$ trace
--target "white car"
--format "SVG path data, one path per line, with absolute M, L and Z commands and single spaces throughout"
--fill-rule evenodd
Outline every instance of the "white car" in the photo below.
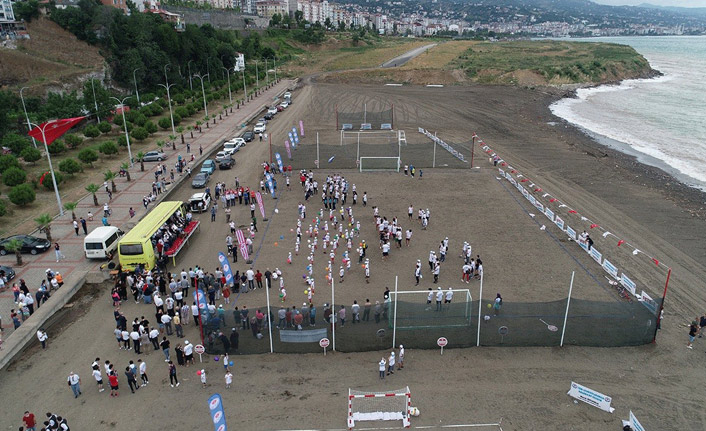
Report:
M 285 92 L 283 96 L 285 100 L 286 99 L 288 100 L 291 99 L 291 92 Z
M 275 115 L 278 113 L 276 106 L 272 106 L 274 107 L 270 107 L 267 112 L 268 114 Z
M 230 153 L 225 150 L 218 152 L 215 158 L 216 162 L 216 163 L 220 163 L 222 161 L 230 157 L 232 153 Z
M 280 105 L 281 106 L 284 108 L 287 108 L 289 105 L 288 101 L 284 100 L 286 101 L 281 102 Z
M 253 130 L 256 133 L 264 133 L 266 129 L 266 125 L 264 123 L 260 122 L 258 122 L 255 126 Z

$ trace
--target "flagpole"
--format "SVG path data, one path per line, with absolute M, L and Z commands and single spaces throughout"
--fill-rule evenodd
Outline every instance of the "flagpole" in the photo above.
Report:
M 46 123 L 43 128 L 38 125 L 32 123 L 28 123 L 40 129 L 42 136 L 42 140 L 44 144 L 49 166 L 50 168 L 50 172 L 55 193 L 60 214 L 62 216 L 64 215 L 64 211 L 57 185 L 49 150 L 46 142 L 45 129 L 51 124 L 56 123 L 57 120 L 53 120 Z
M 273 347 L 272 330 L 271 326 L 272 322 L 270 319 L 271 312 L 270 303 L 269 289 L 270 289 L 269 283 L 269 279 L 266 278 L 265 282 L 266 286 L 267 311 L 267 318 L 269 323 L 268 326 L 269 335 L 270 353 L 273 353 Z

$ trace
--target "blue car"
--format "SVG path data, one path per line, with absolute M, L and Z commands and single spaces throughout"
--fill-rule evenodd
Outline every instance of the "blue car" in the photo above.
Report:
M 201 168 L 200 172 L 205 173 L 209 175 L 213 174 L 216 168 L 216 164 L 214 160 L 208 159 L 203 164 Z

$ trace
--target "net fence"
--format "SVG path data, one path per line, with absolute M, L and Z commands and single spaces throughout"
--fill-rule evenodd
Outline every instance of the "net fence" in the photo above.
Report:
M 378 130 L 385 128 L 392 128 L 394 121 L 393 116 L 394 112 L 393 108 L 380 111 L 370 111 L 364 108 L 362 111 L 350 112 L 336 112 L 338 130 L 361 130 L 365 129 Z
M 346 305 L 347 319 L 343 322 L 336 317 L 335 346 L 337 351 L 348 352 L 387 350 L 393 345 L 393 327 L 395 334 L 395 345 L 403 344 L 405 348 L 422 349 L 436 349 L 439 336 L 448 339 L 448 347 L 476 347 L 480 319 L 480 346 L 530 346 L 551 347 L 560 345 L 567 300 L 544 302 L 519 302 L 505 301 L 498 311 L 489 300 L 464 302 L 455 296 L 452 304 L 442 304 L 438 311 L 435 302 L 427 304 L 426 300 L 397 301 L 397 326 L 394 320 L 394 302 L 381 302 L 368 308 L 361 307 L 358 322 L 353 321 L 350 305 Z M 657 322 L 656 314 L 638 301 L 597 301 L 571 298 L 563 344 L 596 347 L 636 346 L 650 343 L 655 335 Z M 207 353 L 222 354 L 226 347 L 235 352 L 231 334 L 237 332 L 238 354 L 260 354 L 270 352 L 267 318 L 246 323 L 241 314 L 229 310 L 222 316 L 204 316 Z M 332 341 L 329 349 L 333 348 L 334 338 L 331 323 L 324 322 L 324 317 L 332 307 L 318 307 L 313 322 L 310 315 L 306 315 L 300 329 L 279 321 L 277 308 L 273 308 L 271 315 L 274 353 L 322 353 L 318 341 L 325 337 Z M 252 308 L 247 319 L 252 320 L 258 308 L 266 315 L 267 307 Z M 336 304 L 333 309 L 340 310 L 341 304 Z

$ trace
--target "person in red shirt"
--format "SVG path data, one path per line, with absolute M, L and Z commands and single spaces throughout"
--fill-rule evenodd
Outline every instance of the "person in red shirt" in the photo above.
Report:
M 29 411 L 24 412 L 23 421 L 24 422 L 26 431 L 34 431 L 36 430 L 35 425 L 36 427 L 36 423 L 34 414 L 29 412 Z
M 116 374 L 112 373 L 108 378 L 111 389 L 111 393 L 110 396 L 113 397 L 113 396 L 117 397 L 118 395 L 118 391 L 119 387 L 118 382 L 118 378 Z
M 263 287 L 262 283 L 262 279 L 263 275 L 258 269 L 255 275 L 255 277 L 257 284 L 257 288 L 261 288 L 260 289 Z

